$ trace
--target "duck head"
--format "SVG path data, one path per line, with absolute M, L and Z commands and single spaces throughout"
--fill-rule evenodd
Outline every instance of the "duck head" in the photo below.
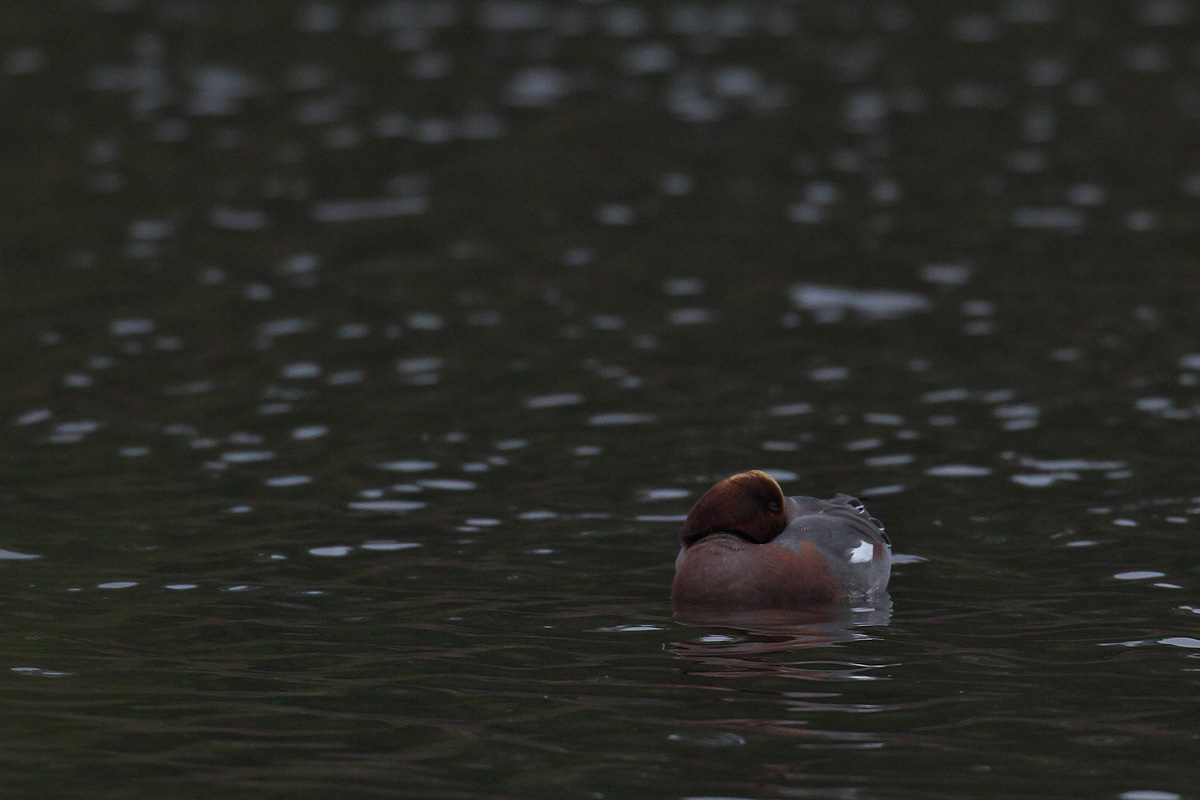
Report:
M 708 535 L 719 533 L 734 534 L 752 543 L 762 544 L 770 541 L 780 534 L 788 524 L 786 499 L 777 481 L 763 471 L 755 470 L 734 475 L 715 484 L 699 498 L 688 515 L 680 532 L 680 538 L 684 546 L 688 547 Z

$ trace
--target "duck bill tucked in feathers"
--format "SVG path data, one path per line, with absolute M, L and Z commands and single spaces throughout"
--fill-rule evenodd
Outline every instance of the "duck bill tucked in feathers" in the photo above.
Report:
M 696 502 L 680 530 L 681 545 L 671 595 L 676 606 L 734 609 L 791 608 L 831 603 L 854 597 L 869 597 L 885 590 L 890 574 L 890 541 L 883 528 L 856 499 L 842 494 L 828 501 L 807 497 L 785 497 L 777 482 L 762 471 L 750 471 L 719 481 Z

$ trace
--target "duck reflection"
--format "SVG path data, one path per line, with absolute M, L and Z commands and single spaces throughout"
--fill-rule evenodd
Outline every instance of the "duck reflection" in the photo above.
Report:
M 811 661 L 781 661 L 771 656 L 875 638 L 864 629 L 887 626 L 891 620 L 892 602 L 888 593 L 884 592 L 870 599 L 799 609 L 773 609 L 726 611 L 703 609 L 676 609 L 675 617 L 679 622 L 704 630 L 703 635 L 691 640 L 672 643 L 669 650 L 676 656 L 712 668 L 727 678 L 731 674 L 790 676 L 818 680 L 870 680 L 878 666 L 847 661 L 823 661 L 818 665 Z

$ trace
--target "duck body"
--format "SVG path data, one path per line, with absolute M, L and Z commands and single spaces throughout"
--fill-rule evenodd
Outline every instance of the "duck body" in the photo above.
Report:
M 680 531 L 681 545 L 670 597 L 677 606 L 735 609 L 791 608 L 831 603 L 855 597 L 869 597 L 885 590 L 890 574 L 890 540 L 882 527 L 856 499 L 842 494 L 828 501 L 807 497 L 785 497 L 777 482 L 764 472 L 754 471 L 735 475 L 714 485 L 697 501 Z

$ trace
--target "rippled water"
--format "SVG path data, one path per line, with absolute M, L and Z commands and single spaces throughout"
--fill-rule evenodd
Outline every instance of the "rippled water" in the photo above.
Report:
M 573 3 L 429 0 L 230 4 L 195 0 L 98 0 L 66 7 L 10 9 L 0 29 L 6 163 L 0 222 L 4 448 L 0 471 L 5 796 L 506 797 L 1103 797 L 1162 800 L 1196 797 L 1200 612 L 1195 453 L 1200 377 L 1195 219 L 1200 203 L 1198 5 L 1181 0 L 1089 5 L 1037 0 L 990 3 Z M 770 470 L 791 494 L 857 493 L 897 543 L 890 597 L 876 604 L 797 613 L 673 617 L 667 598 L 681 517 L 711 481 L 747 467 Z

